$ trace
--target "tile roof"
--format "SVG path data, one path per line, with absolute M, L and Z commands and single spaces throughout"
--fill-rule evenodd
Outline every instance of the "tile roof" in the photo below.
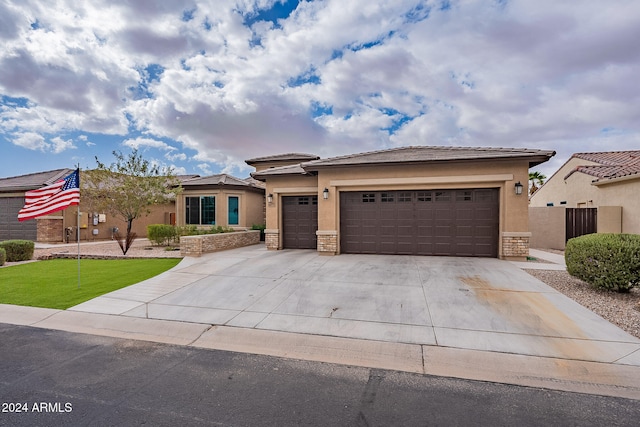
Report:
M 507 159 L 529 159 L 530 167 L 544 162 L 554 155 L 555 151 L 520 148 L 458 147 L 425 146 L 403 147 L 315 160 L 310 161 L 299 164 L 272 168 L 252 173 L 253 178 L 264 179 L 269 176 L 282 175 L 309 174 L 324 167 L 341 166 L 351 166 L 429 162 L 463 160 L 484 160 Z
M 203 186 L 218 185 L 222 185 L 246 187 L 257 188 L 262 188 L 262 186 L 246 179 L 237 178 L 227 174 L 218 174 L 204 177 L 199 177 L 181 182 L 183 187 Z
M 252 165 L 258 163 L 270 162 L 277 161 L 286 161 L 299 162 L 315 160 L 319 159 L 320 157 L 316 155 L 303 153 L 284 153 L 286 154 L 281 154 L 269 156 L 253 158 L 245 161 L 247 164 Z
M 64 168 L 48 171 L 35 173 L 12 177 L 0 178 L 0 192 L 10 192 L 14 191 L 19 192 L 33 190 L 53 183 L 63 178 L 73 172 L 73 169 Z
M 640 150 L 632 150 L 630 151 L 598 152 L 590 153 L 577 153 L 573 154 L 572 158 L 577 158 L 596 163 L 598 165 L 579 165 L 564 178 L 566 179 L 574 173 L 579 172 L 601 179 L 611 179 L 640 174 Z
M 554 155 L 555 151 L 520 148 L 467 147 L 434 146 L 410 146 L 349 155 L 318 160 L 303 163 L 302 167 L 306 170 L 315 170 L 320 167 L 377 164 L 445 161 L 464 160 L 499 159 L 520 158 L 530 158 L 530 165 L 534 166 L 544 162 Z
M 294 164 L 296 165 L 291 165 L 271 168 L 263 170 L 259 172 L 255 172 L 251 173 L 252 177 L 258 180 L 266 178 L 267 176 L 286 175 L 309 175 L 309 173 L 302 168 L 301 164 Z

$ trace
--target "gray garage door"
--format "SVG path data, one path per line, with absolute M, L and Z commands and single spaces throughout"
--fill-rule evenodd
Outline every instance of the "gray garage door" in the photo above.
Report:
M 402 254 L 492 257 L 498 256 L 499 199 L 498 189 L 461 189 L 456 190 L 402 191 L 380 192 L 343 192 L 340 197 L 341 253 Z
M 283 198 L 283 247 L 286 249 L 317 249 L 317 238 L 316 233 L 318 226 L 318 201 L 317 196 L 288 196 Z
M 24 197 L 8 197 L 6 198 L 0 198 L 0 240 L 18 239 L 22 239 L 35 241 L 37 237 L 37 224 L 35 220 L 31 220 L 19 222 L 17 218 L 19 210 L 24 206 Z

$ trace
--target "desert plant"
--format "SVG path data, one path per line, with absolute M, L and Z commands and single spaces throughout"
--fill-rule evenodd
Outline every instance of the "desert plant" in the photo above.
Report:
M 6 251 L 4 248 L 0 248 L 0 266 L 4 265 L 6 261 Z
M 629 292 L 630 289 L 640 284 L 640 236 L 627 234 L 591 234 L 571 239 L 566 243 L 565 258 L 568 273 L 596 287 L 623 293 Z
M 4 248 L 6 252 L 6 261 L 11 262 L 24 261 L 32 259 L 35 247 L 34 242 L 27 240 L 7 240 L 0 243 L 0 248 Z
M 147 226 L 147 235 L 148 239 L 158 245 L 164 245 L 168 246 L 176 239 L 177 233 L 176 227 L 171 225 L 165 224 L 152 224 Z

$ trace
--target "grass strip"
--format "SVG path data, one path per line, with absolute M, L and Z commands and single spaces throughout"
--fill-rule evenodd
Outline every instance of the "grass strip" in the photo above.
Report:
M 58 309 L 65 309 L 107 293 L 142 281 L 155 276 L 177 265 L 180 259 L 176 258 L 151 258 L 145 259 L 105 260 L 80 259 L 80 288 L 78 288 L 78 261 L 71 259 L 57 259 L 17 265 L 0 269 L 0 303 L 7 304 Z

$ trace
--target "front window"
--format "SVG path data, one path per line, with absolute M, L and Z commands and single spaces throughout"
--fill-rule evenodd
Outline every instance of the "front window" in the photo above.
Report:
M 215 196 L 200 196 L 198 197 L 185 197 L 185 212 L 186 224 L 193 225 L 215 225 Z

